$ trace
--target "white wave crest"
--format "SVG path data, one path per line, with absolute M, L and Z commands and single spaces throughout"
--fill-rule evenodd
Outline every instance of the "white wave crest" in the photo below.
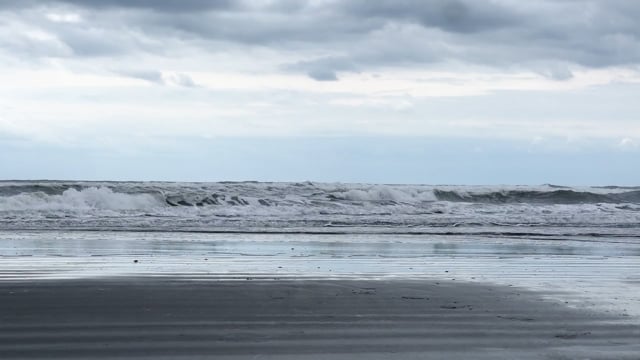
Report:
M 163 205 L 159 199 L 150 194 L 133 194 L 117 193 L 106 187 L 90 187 L 79 191 L 72 188 L 65 190 L 61 195 L 49 195 L 42 192 L 23 193 L 7 197 L 0 197 L 0 211 L 43 210 L 61 210 L 72 211 L 95 210 L 146 210 L 159 207 Z
M 380 185 L 377 185 L 366 189 L 351 189 L 344 192 L 335 194 L 337 197 L 352 201 L 392 201 L 400 203 L 414 203 L 438 201 L 432 190 L 425 190 L 421 191 L 416 188 L 412 188 L 408 187 L 402 188 Z

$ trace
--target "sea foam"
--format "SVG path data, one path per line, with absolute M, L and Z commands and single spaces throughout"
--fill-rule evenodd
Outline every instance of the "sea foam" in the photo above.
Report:
M 102 186 L 100 187 L 90 187 L 80 190 L 72 188 L 65 190 L 60 195 L 52 195 L 39 191 L 22 193 L 10 196 L 0 196 L 0 211 L 6 211 L 43 210 L 52 211 L 56 210 L 79 211 L 95 209 L 108 210 L 137 210 L 150 209 L 165 205 L 162 200 L 157 197 L 150 194 L 134 194 L 118 193 L 107 187 Z

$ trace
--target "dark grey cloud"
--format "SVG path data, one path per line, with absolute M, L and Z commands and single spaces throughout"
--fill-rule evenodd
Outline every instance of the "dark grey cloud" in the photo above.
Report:
M 135 39 L 117 32 L 104 29 L 87 28 L 81 29 L 70 27 L 63 30 L 59 30 L 58 34 L 60 38 L 72 51 L 74 56 L 89 57 L 110 56 L 114 56 L 126 54 L 133 48 L 140 48 L 142 44 L 137 44 Z
M 338 80 L 337 72 L 356 72 L 358 67 L 349 57 L 344 56 L 342 57 L 327 57 L 309 61 L 302 61 L 291 64 L 284 67 L 285 70 L 305 72 L 310 77 L 319 81 L 334 81 Z
M 38 56 L 100 56 L 113 57 L 142 51 L 160 55 L 172 49 L 166 43 L 189 45 L 210 52 L 225 51 L 225 46 L 244 47 L 260 47 L 300 54 L 304 61 L 294 60 L 279 67 L 284 70 L 305 73 L 317 80 L 337 80 L 340 73 L 376 70 L 392 66 L 425 67 L 437 63 L 452 62 L 508 69 L 528 69 L 558 80 L 570 79 L 572 65 L 597 68 L 622 65 L 638 65 L 640 59 L 640 2 L 619 0 L 543 0 L 530 2 L 511 0 L 340 0 L 319 2 L 286 0 L 265 2 L 222 0 L 215 1 L 195 0 L 169 1 L 137 0 L 88 0 L 10 1 L 0 0 L 0 16 L 12 16 L 55 35 L 60 46 L 26 45 L 19 41 L 0 40 L 0 47 L 6 52 L 14 51 Z M 80 24 L 54 24 L 37 14 L 60 9 L 79 12 L 87 20 Z
M 194 12 L 210 10 L 231 9 L 236 8 L 240 5 L 240 1 L 234 0 L 54 0 L 60 3 L 65 3 L 88 8 L 128 8 L 149 9 L 160 12 L 164 11 L 171 12 Z
M 131 9 L 146 9 L 158 12 L 194 12 L 212 10 L 221 10 L 238 8 L 241 2 L 236 0 L 51 0 L 47 1 L 33 0 L 22 0 L 18 1 L 10 0 L 0 0 L 0 8 L 19 8 L 45 6 L 67 5 L 71 5 L 88 9 L 130 8 Z
M 513 9 L 493 1 L 461 0 L 407 0 L 385 1 L 353 0 L 342 3 L 343 9 L 357 18 L 368 17 L 388 20 L 409 21 L 415 22 L 427 27 L 434 27 L 457 33 L 466 33 L 496 29 L 516 24 L 522 20 L 517 12 Z
M 312 69 L 307 71 L 308 76 L 315 80 L 320 81 L 337 81 L 338 79 L 336 72 L 332 70 L 328 69 Z

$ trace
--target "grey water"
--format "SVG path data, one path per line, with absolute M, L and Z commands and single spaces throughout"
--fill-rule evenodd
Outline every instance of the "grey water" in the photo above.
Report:
M 526 186 L 384 185 L 371 184 L 222 182 L 211 183 L 39 181 L 2 181 L 0 185 L 0 230 L 102 230 L 207 232 L 300 233 L 332 233 L 349 234 L 368 233 L 466 235 L 578 236 L 637 237 L 640 233 L 640 187 L 572 187 L 553 185 Z

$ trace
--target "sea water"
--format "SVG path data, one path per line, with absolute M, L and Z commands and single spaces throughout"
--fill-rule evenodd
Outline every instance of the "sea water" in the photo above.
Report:
M 13 281 L 108 277 L 169 277 L 192 281 L 223 281 L 335 279 L 424 279 L 495 284 L 539 291 L 541 296 L 586 309 L 596 308 L 626 316 L 640 316 L 640 187 L 495 186 L 455 186 L 234 182 L 214 183 L 25 181 L 0 181 L 0 281 Z
M 514 233 L 542 235 L 636 236 L 640 227 L 640 187 L 568 187 L 551 185 L 533 186 L 451 186 L 297 183 L 220 182 L 214 183 L 116 182 L 15 181 L 0 182 L 0 228 L 16 230 L 57 229 L 156 231 L 265 232 L 321 232 L 360 233 L 380 232 L 397 234 L 414 233 Z

